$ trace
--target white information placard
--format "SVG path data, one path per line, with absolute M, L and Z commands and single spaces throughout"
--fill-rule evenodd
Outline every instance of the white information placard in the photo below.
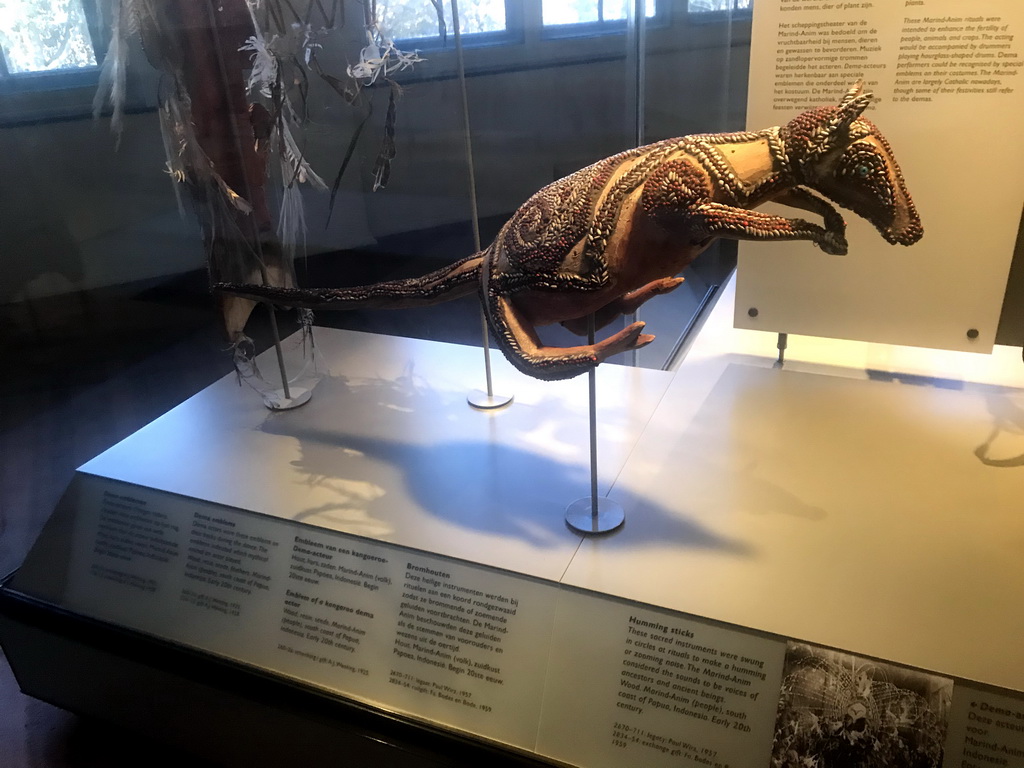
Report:
M 443 726 L 562 764 L 598 768 L 710 766 L 714 768 L 759 768 L 796 755 L 806 762 L 855 753 L 924 755 L 915 765 L 944 768 L 1015 765 L 1024 754 L 1024 698 L 971 683 L 505 571 L 80 473 L 72 488 L 76 512 L 67 574 L 44 588 L 61 608 L 295 680 L 434 725 Z
M 958 685 L 955 690 L 949 728 L 944 768 L 989 768 L 993 766 L 1024 766 L 1024 700 L 965 685 Z
M 558 588 L 552 584 L 354 537 L 80 474 L 76 531 L 64 608 L 305 681 L 366 702 L 523 749 L 533 748 L 545 680 L 548 637 Z
M 559 603 L 553 635 L 549 682 L 537 752 L 587 768 L 614 768 L 621 766 L 745 768 L 768 765 L 785 649 L 784 642 L 717 626 L 712 623 L 584 593 L 565 591 Z
M 849 255 L 831 257 L 807 242 L 741 244 L 735 315 L 736 327 L 907 345 L 986 352 L 993 346 L 1024 197 L 1024 144 L 1015 140 L 1024 112 L 1024 4 L 1016 0 L 992 0 L 979 4 L 950 0 L 902 0 L 895 2 L 844 0 L 758 0 L 754 6 L 747 120 L 752 131 L 785 123 L 807 108 L 835 103 L 860 78 L 878 99 L 866 114 L 890 141 L 922 219 L 925 238 L 910 248 L 888 245 L 870 224 L 847 212 Z M 801 217 L 790 208 L 785 215 Z

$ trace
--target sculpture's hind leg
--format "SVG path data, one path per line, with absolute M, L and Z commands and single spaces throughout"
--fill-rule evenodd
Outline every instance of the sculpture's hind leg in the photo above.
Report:
M 610 302 L 595 313 L 595 328 L 599 329 L 606 326 L 620 316 L 630 314 L 636 311 L 643 303 L 656 296 L 668 293 L 684 282 L 684 277 L 668 277 L 653 281 Z M 588 335 L 588 316 L 564 321 L 560 324 L 574 334 L 584 336 Z
M 645 323 L 637 322 L 613 335 L 594 344 L 571 347 L 551 347 L 543 345 L 531 323 L 525 319 L 508 298 L 503 296 L 491 296 L 488 302 L 488 319 L 509 361 L 522 372 L 540 379 L 553 380 L 569 378 L 590 370 L 612 355 L 646 346 L 653 340 L 654 336 L 642 333 Z

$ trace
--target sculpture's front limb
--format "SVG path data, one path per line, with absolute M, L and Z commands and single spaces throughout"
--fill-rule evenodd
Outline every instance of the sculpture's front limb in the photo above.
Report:
M 792 219 L 745 209 L 713 201 L 714 188 L 705 169 L 688 158 L 664 161 L 644 184 L 641 205 L 647 215 L 665 229 L 695 244 L 717 237 L 754 240 L 811 240 L 828 253 L 845 254 L 846 246 L 841 227 L 836 227 L 837 212 L 825 210 L 826 203 L 815 198 L 806 191 L 794 192 L 787 197 L 793 205 L 821 214 L 826 221 L 826 229 L 801 219 Z M 775 199 L 786 197 L 786 193 L 780 193 Z
M 696 206 L 692 216 L 690 230 L 696 240 L 717 237 L 725 237 L 733 239 L 771 241 L 794 240 L 808 240 L 816 244 L 829 254 L 844 255 L 847 251 L 846 243 L 841 234 L 837 237 L 836 233 L 802 219 L 795 219 L 749 210 L 714 202 L 705 202 Z
M 847 247 L 845 235 L 846 223 L 839 211 L 827 201 L 816 195 L 804 187 L 793 187 L 783 192 L 771 201 L 813 213 L 822 217 L 826 232 L 831 233 L 834 249 L 842 248 L 841 253 L 846 253 Z

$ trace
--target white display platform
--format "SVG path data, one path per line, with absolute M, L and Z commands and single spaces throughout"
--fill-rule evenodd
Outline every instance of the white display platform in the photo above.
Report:
M 729 328 L 731 285 L 675 374 L 605 365 L 598 371 L 600 487 L 627 508 L 623 529 L 586 540 L 564 526 L 564 508 L 589 489 L 586 380 L 539 383 L 494 360 L 501 391 L 515 392 L 514 405 L 489 414 L 469 409 L 464 398 L 480 369 L 479 349 L 318 328 L 316 338 L 331 369 L 306 407 L 270 413 L 255 394 L 226 377 L 83 467 L 10 589 L 71 612 L 180 645 L 539 759 L 577 766 L 709 766 L 768 768 L 781 689 L 788 690 L 807 642 L 830 664 L 866 670 L 841 708 L 866 699 L 865 680 L 894 680 L 931 708 L 946 735 L 944 768 L 967 768 L 977 756 L 1024 755 L 1024 567 L 1017 565 L 1024 532 L 1023 364 L 984 375 L 995 384 L 926 379 L 921 369 L 895 375 L 850 360 L 879 350 L 839 346 L 810 357 L 794 338 L 785 370 L 773 369 L 775 337 Z
M 610 541 L 586 542 L 565 575 L 565 583 L 768 632 L 837 647 L 995 685 L 1024 689 L 1024 561 L 1024 437 L 1009 416 L 1024 414 L 1024 392 L 991 387 L 918 386 L 760 367 L 726 355 L 724 359 L 683 365 L 610 495 L 632 510 L 629 528 Z
M 565 505 L 589 492 L 587 379 L 544 383 L 519 374 L 497 353 L 492 356 L 497 389 L 515 393 L 514 405 L 488 413 L 467 408 L 466 395 L 483 375 L 483 356 L 477 348 L 319 328 L 314 338 L 330 370 L 307 405 L 287 413 L 269 412 L 229 375 L 82 467 L 82 472 L 312 525 L 557 581 L 580 540 L 566 532 L 562 519 Z M 599 375 L 599 490 L 606 494 L 672 378 L 669 373 L 605 366 Z

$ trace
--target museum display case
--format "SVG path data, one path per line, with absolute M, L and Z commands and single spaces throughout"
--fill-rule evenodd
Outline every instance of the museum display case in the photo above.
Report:
M 55 20 L 51 32 L 18 22 L 3 30 L 0 111 L 5 136 L 3 324 L 12 372 L 3 389 L 5 539 L 0 549 L 0 643 L 23 692 L 74 712 L 118 723 L 223 765 L 378 763 L 385 765 L 713 766 L 735 768 L 848 765 L 956 768 L 1024 762 L 1023 610 L 1024 375 L 1020 245 L 1024 152 L 1003 139 L 1015 130 L 1023 11 L 1007 0 L 971 17 L 953 0 L 927 0 L 898 7 L 785 0 L 655 0 L 620 3 L 208 0 L 116 0 Z M 566 517 L 580 503 L 593 509 L 594 529 Z M 599 505 L 622 510 L 614 525 L 598 528 Z

